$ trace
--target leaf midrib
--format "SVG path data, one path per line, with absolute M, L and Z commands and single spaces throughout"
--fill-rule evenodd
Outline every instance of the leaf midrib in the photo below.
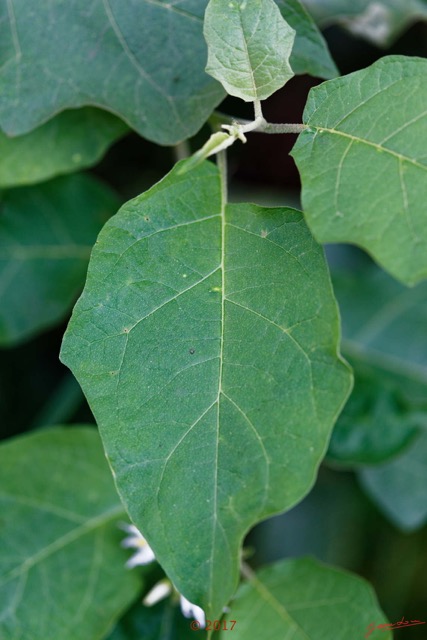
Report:
M 249 52 L 248 45 L 244 28 L 243 23 L 240 6 L 238 8 L 238 12 L 240 24 L 243 36 L 243 42 L 245 49 L 252 85 L 252 89 L 254 93 L 254 95 L 258 100 L 258 92 L 255 80 L 254 69 L 251 58 Z M 260 15 L 259 13 L 257 24 L 258 26 L 260 19 Z
M 217 426 L 214 477 L 213 516 L 212 547 L 210 562 L 210 607 L 212 608 L 214 585 L 213 577 L 215 562 L 215 552 L 216 534 L 218 523 L 218 468 L 219 446 L 220 418 L 220 398 L 222 391 L 223 369 L 224 336 L 225 320 L 225 235 L 226 221 L 225 216 L 227 200 L 227 196 L 225 180 L 223 175 L 221 185 L 221 207 L 220 211 L 221 227 L 221 259 L 219 267 L 221 271 L 221 327 L 219 360 L 219 372 L 218 389 L 216 401 L 217 405 Z M 223 150 L 222 154 L 226 153 Z

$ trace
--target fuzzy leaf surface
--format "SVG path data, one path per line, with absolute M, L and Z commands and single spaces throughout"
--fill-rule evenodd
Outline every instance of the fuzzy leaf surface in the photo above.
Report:
M 352 376 L 337 354 L 339 334 L 338 317 L 323 253 L 308 231 L 300 212 L 289 209 L 265 209 L 250 204 L 222 206 L 220 180 L 216 167 L 207 161 L 182 176 L 179 163 L 165 178 L 146 193 L 126 204 L 101 232 L 91 260 L 85 291 L 76 307 L 62 346 L 62 360 L 74 371 L 95 413 L 120 493 L 131 516 L 180 592 L 205 610 L 209 620 L 218 617 L 237 586 L 240 545 L 244 535 L 255 522 L 298 503 L 312 485 L 333 424 L 349 392 Z
M 182 172 L 186 172 L 191 170 L 212 155 L 213 155 L 233 144 L 235 140 L 230 134 L 222 131 L 214 132 L 203 146 L 192 155 L 190 159 L 188 159 L 186 163 L 182 165 Z
M 294 43 L 295 33 L 282 16 L 275 0 L 210 0 L 205 15 L 204 32 L 208 47 L 208 60 L 206 71 L 221 83 L 229 94 L 247 101 L 264 100 L 281 87 L 294 75 L 289 60 Z
M 300 135 L 292 152 L 301 174 L 303 187 L 302 198 L 307 222 L 319 242 L 346 242 L 358 245 L 368 251 L 380 265 L 406 284 L 413 284 L 427 276 L 427 230 L 425 204 L 427 197 L 427 113 L 425 106 L 427 99 L 427 60 L 413 57 L 389 56 L 380 60 L 368 68 L 338 79 L 329 81 L 311 90 L 303 118 L 307 127 Z

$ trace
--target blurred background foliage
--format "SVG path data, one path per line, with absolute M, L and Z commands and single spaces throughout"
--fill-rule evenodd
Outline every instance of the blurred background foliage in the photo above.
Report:
M 290 512 L 261 524 L 248 536 L 247 545 L 256 566 L 285 557 L 311 554 L 329 563 L 350 569 L 371 580 L 385 613 L 392 622 L 404 617 L 424 619 L 427 615 L 427 283 L 409 290 L 391 279 L 354 247 L 330 246 L 327 251 L 343 322 L 343 354 L 354 367 L 356 380 L 353 394 L 338 422 L 316 484 L 309 496 Z M 2 439 L 54 424 L 93 423 L 93 418 L 76 382 L 58 359 L 59 347 L 71 309 L 83 286 L 90 250 L 103 223 L 127 200 L 145 190 L 162 177 L 182 154 L 198 149 L 210 134 L 207 125 L 191 140 L 174 148 L 154 145 L 132 132 L 118 119 L 94 108 L 65 112 L 27 136 L 11 140 L 0 136 L 0 348 L 0 426 Z M 322 28 L 333 57 L 342 75 L 365 67 L 387 53 L 427 57 L 427 5 L 424 1 L 351 2 L 307 0 L 306 5 Z M 246 147 L 236 143 L 230 152 L 231 199 L 252 201 L 262 204 L 299 206 L 299 176 L 289 153 L 296 137 L 259 135 L 250 133 Z M 300 75 L 269 99 L 264 106 L 265 117 L 271 122 L 300 122 L 309 89 L 321 81 Z M 222 112 L 244 118 L 251 118 L 251 106 L 228 97 L 220 107 Z M 121 623 L 112 638 L 139 638 L 138 623 Z M 425 637 L 425 626 L 405 630 L 406 640 Z M 60 168 L 61 177 L 52 178 L 52 167 Z

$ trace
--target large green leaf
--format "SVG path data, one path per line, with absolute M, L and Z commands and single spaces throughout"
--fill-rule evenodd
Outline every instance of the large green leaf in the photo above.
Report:
M 289 61 L 294 42 L 295 32 L 283 18 L 277 5 L 273 0 L 210 0 L 206 10 L 204 28 L 205 37 L 208 44 L 208 60 L 206 71 L 222 83 L 228 93 L 247 101 L 264 100 L 286 83 L 294 74 L 290 66 Z
M 49 429 L 3 443 L 0 447 L 0 527 L 1 535 L 0 558 L 0 637 L 4 640 L 30 639 L 35 640 L 102 640 L 113 622 L 136 597 L 141 587 L 137 573 L 125 570 L 126 553 L 120 547 L 121 534 L 116 525 L 124 513 L 106 464 L 98 434 L 94 428 L 70 427 Z
M 427 347 L 425 341 L 425 319 L 427 315 L 427 283 L 422 283 L 409 289 L 397 282 L 373 264 L 354 271 L 342 269 L 333 274 L 334 288 L 340 307 L 343 324 L 342 350 L 355 370 L 355 389 L 335 427 L 328 452 L 329 459 L 348 464 L 375 464 L 395 455 L 409 444 L 419 429 L 427 425 Z
M 404 531 L 409 531 L 419 528 L 427 522 L 427 433 L 422 433 L 411 447 L 395 459 L 383 465 L 372 468 L 366 467 L 358 472 L 363 486 L 378 506 L 393 523 Z
M 102 156 L 108 147 L 128 130 L 127 126 L 120 120 L 107 112 L 87 107 L 86 109 L 66 111 L 27 135 L 11 138 L 0 132 L 0 187 L 3 188 L 40 182 L 61 174 L 72 172 L 95 164 Z
M 412 284 L 427 276 L 427 230 L 425 208 L 427 193 L 427 157 L 424 149 L 427 136 L 427 112 L 425 108 L 427 97 L 427 59 L 391 56 L 382 59 L 370 67 L 336 80 L 329 81 L 311 90 L 304 114 L 304 121 L 308 126 L 300 135 L 292 153 L 301 173 L 303 187 L 302 198 L 308 223 L 317 239 L 322 242 L 348 242 L 359 245 L 371 253 L 377 261 L 396 277 L 407 283 Z
M 142 135 L 160 144 L 173 144 L 195 133 L 224 96 L 222 88 L 205 73 L 206 47 L 202 34 L 203 15 L 207 0 L 182 0 L 178 3 L 148 0 L 133 0 L 124 3 L 117 0 L 94 0 L 90 5 L 84 0 L 63 3 L 56 0 L 39 0 L 33 11 L 26 0 L 0 0 L 0 127 L 11 136 L 28 132 L 64 109 L 89 105 L 102 107 L 119 115 Z
M 112 192 L 94 179 L 83 175 L 74 175 L 60 178 L 34 187 L 27 187 L 0 192 L 0 265 L 2 276 L 0 283 L 0 344 L 9 345 L 29 337 L 36 332 L 54 324 L 64 316 L 80 292 L 83 285 L 90 253 L 99 231 L 107 219 L 117 208 L 118 200 Z
M 373 627 L 387 624 L 371 586 L 359 577 L 323 564 L 311 558 L 303 558 L 282 561 L 261 570 L 246 583 L 241 585 L 226 617 L 237 621 L 233 630 L 233 640 L 244 640 L 259 638 L 266 640 L 275 640 L 279 638 L 297 640 L 347 640 L 351 638 L 363 638 L 372 629 L 371 640 L 391 640 L 392 633 L 384 628 L 374 630 Z M 220 638 L 227 638 L 231 631 L 223 631 Z
M 252 524 L 299 501 L 312 485 L 333 424 L 350 388 L 348 367 L 337 357 L 338 317 L 322 250 L 312 239 L 299 212 L 288 209 L 263 209 L 254 205 L 231 205 L 223 210 L 219 174 L 211 163 L 205 162 L 183 176 L 179 165 L 151 190 L 127 204 L 102 230 L 91 260 L 86 288 L 76 307 L 63 343 L 62 358 L 79 380 L 95 414 L 119 490 L 134 522 L 143 532 L 171 579 L 189 600 L 204 607 L 209 619 L 217 617 L 237 585 L 240 543 Z
M 306 10 L 300 0 L 276 0 L 283 17 L 296 32 L 295 40 L 290 60 L 291 67 L 295 74 L 309 74 L 323 78 L 328 79 L 335 77 L 339 74 L 334 62 L 331 57 L 326 43 L 323 37 L 309 13 Z
M 387 47 L 413 22 L 419 19 L 427 19 L 427 4 L 425 0 L 384 0 L 380 2 L 371 0 L 333 0 L 303 0 L 305 4 L 317 21 L 324 25 L 338 23 L 346 28 L 355 35 L 366 39 L 379 46 Z

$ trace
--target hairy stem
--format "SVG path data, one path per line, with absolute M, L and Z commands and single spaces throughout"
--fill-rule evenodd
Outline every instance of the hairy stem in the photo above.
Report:
M 255 100 L 254 103 L 254 108 L 255 120 L 264 119 L 263 116 L 261 102 L 260 100 Z
M 214 125 L 217 131 L 224 123 L 227 127 L 231 125 L 240 126 L 243 133 L 250 132 L 273 134 L 300 133 L 307 128 L 307 125 L 300 123 L 270 123 L 265 120 L 261 111 L 253 121 L 241 119 L 238 120 L 226 114 L 217 111 L 214 112 L 209 120 L 212 126 Z
M 282 124 L 270 123 L 265 122 L 264 126 L 255 130 L 255 131 L 263 133 L 273 134 L 296 133 L 301 133 L 308 126 L 304 124 L 292 123 L 287 124 L 287 123 Z

